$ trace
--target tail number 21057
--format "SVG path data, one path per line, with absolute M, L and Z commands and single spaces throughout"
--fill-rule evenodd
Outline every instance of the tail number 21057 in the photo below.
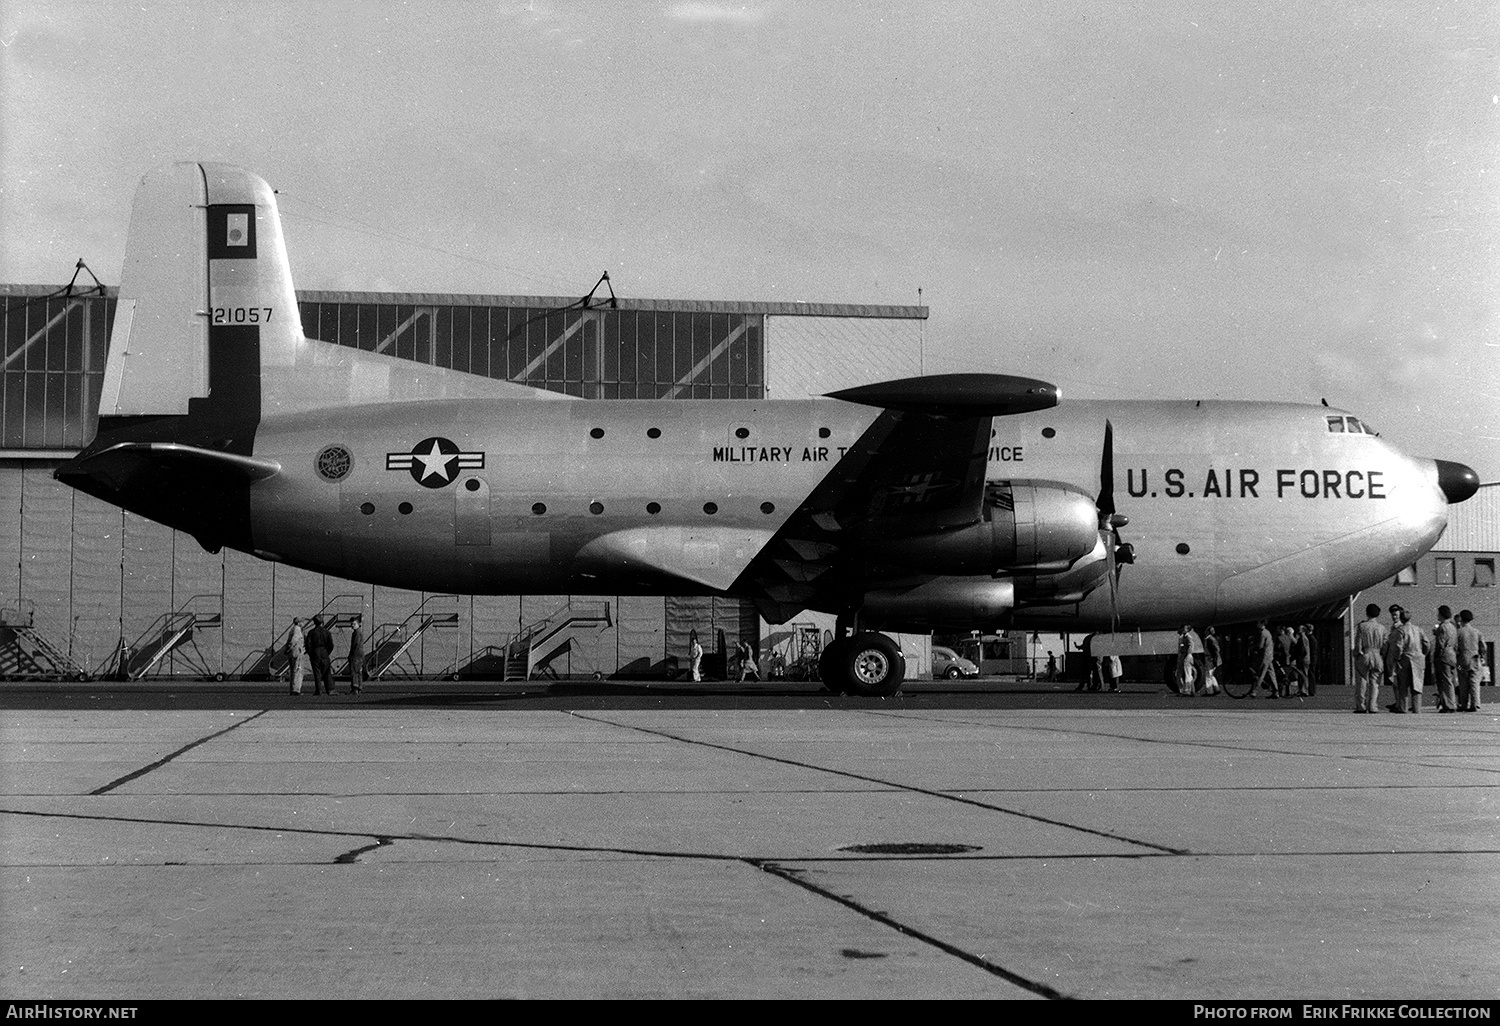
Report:
M 216 324 L 253 324 L 270 323 L 273 307 L 213 307 L 211 314 L 211 323 Z

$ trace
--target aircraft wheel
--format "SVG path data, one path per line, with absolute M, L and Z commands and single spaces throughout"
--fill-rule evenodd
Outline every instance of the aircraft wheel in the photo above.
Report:
M 213 676 L 213 680 L 216 682 L 222 682 L 226 679 L 226 675 L 222 672 L 216 672 Z
M 1221 687 L 1224 693 L 1235 699 L 1242 699 L 1252 695 L 1256 681 L 1256 674 L 1248 667 L 1242 666 L 1231 672 L 1225 672 L 1225 668 L 1221 667 L 1220 672 L 1222 679 Z
M 846 694 L 851 692 L 850 677 L 843 654 L 849 643 L 849 640 L 841 639 L 828 643 L 819 658 L 818 665 L 819 675 L 824 689 L 835 694 Z
M 839 665 L 849 683 L 850 693 L 867 697 L 889 697 L 897 692 L 904 680 L 904 660 L 897 644 L 883 634 L 867 632 L 848 640 L 842 649 Z

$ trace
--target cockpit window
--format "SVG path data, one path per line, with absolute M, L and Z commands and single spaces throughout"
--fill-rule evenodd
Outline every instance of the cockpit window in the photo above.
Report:
M 1377 432 L 1354 417 L 1346 416 L 1330 415 L 1326 417 L 1327 429 L 1330 433 L 1368 434 L 1374 436 L 1379 436 Z

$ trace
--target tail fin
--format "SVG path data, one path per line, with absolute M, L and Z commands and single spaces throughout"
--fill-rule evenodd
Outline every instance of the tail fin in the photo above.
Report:
M 274 190 L 261 178 L 233 165 L 189 162 L 170 165 L 144 177 L 136 195 L 100 406 L 102 418 L 192 414 L 195 420 L 253 424 L 265 415 L 361 404 L 447 398 L 532 398 L 547 394 L 527 387 L 304 338 Z
M 291 365 L 302 333 L 274 192 L 262 179 L 225 164 L 177 163 L 145 176 L 136 195 L 100 406 L 101 417 L 199 413 L 238 420 L 257 420 L 261 409 L 261 366 Z

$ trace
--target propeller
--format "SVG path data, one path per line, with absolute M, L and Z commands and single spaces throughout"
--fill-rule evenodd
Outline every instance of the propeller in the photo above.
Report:
M 1101 531 L 1110 533 L 1106 543 L 1106 573 L 1110 592 L 1112 633 L 1118 624 L 1118 586 L 1123 565 L 1135 563 L 1134 547 L 1122 540 L 1120 529 L 1129 523 L 1128 517 L 1117 512 L 1114 500 L 1113 423 L 1106 419 L 1100 474 L 1100 491 L 1096 501 Z

